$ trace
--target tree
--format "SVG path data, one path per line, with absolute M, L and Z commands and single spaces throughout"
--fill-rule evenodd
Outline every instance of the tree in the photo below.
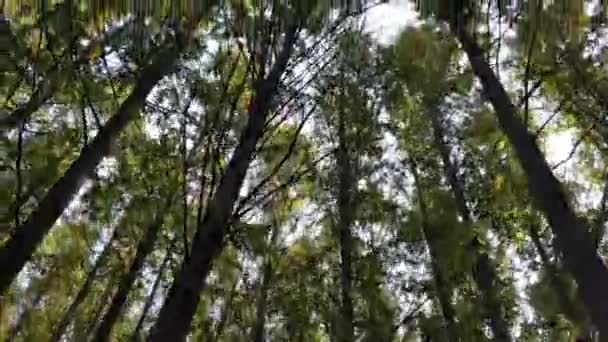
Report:
M 129 123 L 136 117 L 136 113 L 144 103 L 147 96 L 158 81 L 171 71 L 174 63 L 179 55 L 179 49 L 185 42 L 173 43 L 164 51 L 159 54 L 153 62 L 142 70 L 137 84 L 131 94 L 122 104 L 116 113 L 100 131 L 92 142 L 84 147 L 78 159 L 75 160 L 66 172 L 49 190 L 36 209 L 22 225 L 16 228 L 10 239 L 0 250 L 0 257 L 3 267 L 0 271 L 0 291 L 4 293 L 18 273 L 29 259 L 38 245 L 67 206 L 72 197 L 86 177 L 90 176 L 101 159 L 109 153 L 112 142 Z
M 263 71 L 261 78 L 255 78 L 256 87 L 254 96 L 249 106 L 248 121 L 244 129 L 237 147 L 229 163 L 214 197 L 210 201 L 209 208 L 194 237 L 192 244 L 192 253 L 189 260 L 183 266 L 160 313 L 158 321 L 149 338 L 150 341 L 163 340 L 174 338 L 183 339 L 187 332 L 199 300 L 199 295 L 211 266 L 212 260 L 220 253 L 224 238 L 227 232 L 227 225 L 240 188 L 250 163 L 250 159 L 263 132 L 265 120 L 271 104 L 272 96 L 276 91 L 281 77 L 287 66 L 295 40 L 297 39 L 298 25 L 292 21 L 287 26 L 281 49 L 272 67 L 267 74 Z M 265 60 L 258 67 L 264 68 Z
M 600 289 L 608 286 L 608 270 L 595 250 L 591 237 L 574 211 L 559 182 L 551 170 L 538 146 L 517 114 L 517 111 L 505 89 L 488 63 L 482 50 L 468 31 L 466 13 L 468 9 L 466 2 L 450 2 L 450 8 L 441 8 L 437 13 L 440 18 L 447 21 L 454 35 L 462 45 L 474 72 L 481 82 L 484 92 L 494 108 L 500 125 L 513 147 L 527 176 L 530 192 L 536 203 L 542 210 L 556 236 L 559 249 L 564 256 L 565 265 L 575 278 L 582 298 L 591 313 L 594 323 L 603 331 L 607 325 L 605 310 L 606 304 L 597 299 L 602 298 Z

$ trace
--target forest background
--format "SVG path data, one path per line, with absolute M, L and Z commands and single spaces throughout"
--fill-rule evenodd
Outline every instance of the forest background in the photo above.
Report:
M 604 1 L 530 0 L 345 2 L 313 1 L 10 1 L 0 1 L 0 145 L 0 341 L 165 341 L 169 340 L 216 341 L 606 341 L 608 337 L 608 241 L 606 234 L 608 215 L 608 4 Z

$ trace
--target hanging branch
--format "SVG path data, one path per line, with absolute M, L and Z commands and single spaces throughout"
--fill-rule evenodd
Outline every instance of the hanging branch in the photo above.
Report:
M 86 83 L 84 79 L 80 73 L 77 73 L 77 76 L 81 83 L 83 91 L 82 95 L 84 100 L 89 108 L 95 120 L 95 124 L 98 131 L 99 130 L 101 129 L 102 125 L 99 114 L 98 113 L 96 109 L 91 100 L 91 98 L 89 88 Z M 119 106 L 114 106 L 117 107 Z
M 20 210 L 22 202 L 21 203 L 22 181 L 22 168 L 23 146 L 23 136 L 25 124 L 25 121 L 20 124 L 18 131 L 17 151 L 17 155 L 15 163 L 16 177 L 15 211 L 14 216 L 15 227 L 18 227 L 20 223 Z
M 83 150 L 88 144 L 88 125 L 86 115 L 86 107 L 84 95 L 82 95 L 81 98 L 81 107 L 80 105 L 81 113 L 81 118 L 83 132 L 82 135 L 83 142 L 82 147 Z
M 184 259 L 187 263 L 189 254 L 188 239 L 188 215 L 187 186 L 188 170 L 187 149 L 187 114 L 191 106 L 196 95 L 196 90 L 192 88 L 190 97 L 187 104 L 181 114 L 181 128 L 180 126 L 181 134 L 181 143 L 180 150 L 182 165 L 182 185 L 183 228 L 182 233 L 184 255 Z M 177 96 L 177 89 L 175 89 L 176 93 Z
M 527 127 L 529 124 L 529 98 L 536 89 L 530 92 L 528 91 L 530 74 L 531 73 L 532 57 L 536 43 L 538 26 L 537 24 L 540 20 L 540 13 L 542 9 L 542 0 L 539 0 L 536 11 L 536 17 L 534 21 L 534 27 L 532 30 L 532 35 L 529 47 L 527 53 L 527 59 L 524 74 L 524 78 L 523 82 L 524 88 L 524 94 L 523 98 L 524 102 L 524 123 Z M 540 86 L 542 82 L 542 77 L 537 83 L 538 86 Z

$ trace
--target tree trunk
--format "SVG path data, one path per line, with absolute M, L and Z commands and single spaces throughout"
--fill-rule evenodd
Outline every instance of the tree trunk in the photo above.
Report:
M 33 309 L 37 306 L 42 298 L 43 292 L 42 290 L 38 290 L 37 293 L 30 303 L 28 303 L 21 313 L 17 319 L 15 323 L 10 329 L 8 333 L 5 341 L 8 342 L 14 341 L 19 334 L 23 328 L 24 324 L 28 321 L 32 308 Z
M 475 262 L 473 274 L 473 278 L 481 294 L 485 316 L 489 319 L 491 328 L 497 341 L 511 341 L 509 326 L 505 319 L 505 309 L 499 297 L 499 290 L 498 286 L 499 282 L 495 266 L 487 253 L 481 245 L 478 237 L 474 237 L 470 243 L 471 250 L 474 254 Z M 435 145 L 440 154 L 442 160 L 445 176 L 455 199 L 458 211 L 464 222 L 472 229 L 473 219 L 467 204 L 463 186 L 457 175 L 457 168 L 450 158 L 451 152 L 449 146 L 445 141 L 444 129 L 440 119 L 437 106 L 432 103 L 428 103 L 429 115 L 431 120 Z
M 232 306 L 232 303 L 236 294 L 237 287 L 238 283 L 238 279 L 236 279 L 225 301 L 224 307 L 221 314 L 220 319 L 215 329 L 215 333 L 213 341 L 219 342 L 227 323 L 230 314 L 230 310 Z M 211 339 L 208 340 L 211 341 Z
M 252 332 L 252 342 L 265 342 L 265 329 L 267 309 L 267 298 L 273 274 L 272 259 L 270 255 L 267 255 L 263 266 L 261 286 L 256 303 L 256 320 Z M 271 249 L 275 245 L 278 234 L 278 225 L 275 221 L 271 234 L 270 241 Z M 274 200 L 272 200 L 273 204 Z
M 36 209 L 21 226 L 17 227 L 11 237 L 0 250 L 0 294 L 4 294 L 14 279 L 30 258 L 77 191 L 85 178 L 91 175 L 99 162 L 110 152 L 110 148 L 113 142 L 127 125 L 137 117 L 137 113 L 144 103 L 148 94 L 160 79 L 170 72 L 179 54 L 177 48 L 170 48 L 159 55 L 155 62 L 143 68 L 137 83 L 134 89 L 115 114 L 99 132 L 91 143 L 83 148 L 79 156 L 65 173 L 49 190 Z
M 340 254 L 341 261 L 340 266 L 341 304 L 340 310 L 339 333 L 339 342 L 350 342 L 354 341 L 354 332 L 353 321 L 354 317 L 352 299 L 352 252 L 353 239 L 351 231 L 351 225 L 353 218 L 353 177 L 350 159 L 348 151 L 344 113 L 340 112 L 338 115 L 338 135 L 339 145 L 336 154 L 336 158 L 338 170 L 338 192 L 337 201 L 339 220 L 337 226 L 339 236 Z
M 419 175 L 417 169 L 417 165 L 411 160 L 411 171 L 414 178 L 414 185 L 416 190 L 421 217 L 421 222 L 422 234 L 427 244 L 429 250 L 431 265 L 437 296 L 444 320 L 446 325 L 446 330 L 442 331 L 445 341 L 459 341 L 460 335 L 456 321 L 456 313 L 451 301 L 451 288 L 448 280 L 440 266 L 439 261 L 439 252 L 436 247 L 436 241 L 433 237 L 434 234 L 430 234 L 431 228 L 428 219 L 428 209 L 423 194 Z
M 565 194 L 560 183 L 552 172 L 536 143 L 517 114 L 516 110 L 503 86 L 497 78 L 483 56 L 483 51 L 463 27 L 454 25 L 453 29 L 468 56 L 473 69 L 480 81 L 495 110 L 499 123 L 514 149 L 522 167 L 527 176 L 529 190 L 536 204 L 545 215 L 556 238 L 558 250 L 563 256 L 566 269 L 572 274 L 578 285 L 578 289 L 583 302 L 588 310 L 593 321 L 600 331 L 603 339 L 608 339 L 608 297 L 604 294 L 608 286 L 608 270 L 597 253 L 590 235 L 576 215 Z
M 154 302 L 155 296 L 162 281 L 162 276 L 170 261 L 172 256 L 172 248 L 169 248 L 162 262 L 160 267 L 157 272 L 157 275 L 143 308 L 140 317 L 134 330 L 131 339 L 133 341 L 138 341 L 140 336 L 143 325 L 148 313 Z
M 156 216 L 153 223 L 149 226 L 144 236 L 139 242 L 136 253 L 135 258 L 132 263 L 128 272 L 121 277 L 118 289 L 113 298 L 109 307 L 96 331 L 93 341 L 98 342 L 105 342 L 109 340 L 113 326 L 119 318 L 125 305 L 129 293 L 143 265 L 146 258 L 152 251 L 162 226 L 164 217 L 163 213 L 170 209 L 172 199 L 168 196 L 163 208 L 158 208 L 162 210 Z
M 98 302 L 99 304 L 95 309 L 93 317 L 88 321 L 88 326 L 84 334 L 84 339 L 88 339 L 96 328 L 98 324 L 99 320 L 103 313 L 106 306 L 107 306 L 108 300 L 111 296 L 113 291 L 114 286 L 113 279 L 110 279 L 100 298 Z
M 192 251 L 189 259 L 183 266 L 175 280 L 167 298 L 159 314 L 159 318 L 147 341 L 181 341 L 185 339 L 197 306 L 200 300 L 200 293 L 203 288 L 206 277 L 210 271 L 212 262 L 223 248 L 225 238 L 234 205 L 238 197 L 239 191 L 259 139 L 263 135 L 266 116 L 271 104 L 271 100 L 275 94 L 281 77 L 286 68 L 296 36 L 297 29 L 295 26 L 287 30 L 283 46 L 272 69 L 269 73 L 267 79 L 259 80 L 254 100 L 250 103 L 248 121 L 216 192 L 209 204 L 207 212 L 192 241 Z
M 252 332 L 252 342 L 265 342 L 265 325 L 266 321 L 267 301 L 267 295 L 268 289 L 270 285 L 272 274 L 272 266 L 270 260 L 266 260 L 264 264 L 263 271 L 263 278 L 261 284 L 260 292 L 257 299 L 256 306 L 256 318 L 254 326 Z
M 535 247 L 543 265 L 543 266 L 548 274 L 551 285 L 557 297 L 560 307 L 566 318 L 570 320 L 579 320 L 575 324 L 580 323 L 581 318 L 583 318 L 587 321 L 586 313 L 581 311 L 573 300 L 567 281 L 561 274 L 556 264 L 552 262 L 543 245 L 536 225 L 531 225 L 529 230 L 532 242 Z
M 120 234 L 121 227 L 115 227 L 112 236 L 105 245 L 102 252 L 97 259 L 95 263 L 87 274 L 85 282 L 82 286 L 71 304 L 65 313 L 61 321 L 57 325 L 55 330 L 50 340 L 59 342 L 64 333 L 66 328 L 68 327 L 81 303 L 85 300 L 89 293 L 90 288 L 97 275 L 98 271 L 106 262 L 112 250 L 113 243 L 117 240 Z

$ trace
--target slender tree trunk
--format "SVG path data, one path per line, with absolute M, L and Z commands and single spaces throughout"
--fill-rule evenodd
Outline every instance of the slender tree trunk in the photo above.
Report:
M 350 158 L 348 151 L 344 113 L 340 112 L 338 115 L 338 134 L 339 144 L 336 156 L 338 171 L 338 192 L 337 201 L 339 220 L 337 225 L 339 237 L 340 253 L 340 274 L 341 300 L 339 330 L 339 342 L 350 342 L 354 341 L 354 332 L 353 321 L 354 317 L 352 299 L 352 253 L 353 239 L 351 231 L 351 225 L 353 218 L 353 175 Z
M 531 239 L 535 247 L 547 272 L 548 272 L 551 285 L 557 296 L 560 307 L 567 318 L 574 318 L 581 317 L 581 312 L 577 308 L 570 295 L 569 287 L 565 279 L 561 276 L 558 268 L 551 260 L 544 247 L 538 234 L 538 227 L 534 226 L 530 226 L 530 233 Z
M 566 268 L 573 276 L 577 283 L 582 300 L 589 312 L 594 323 L 599 329 L 603 339 L 608 339 L 608 297 L 605 292 L 608 287 L 608 270 L 596 250 L 589 232 L 580 221 L 562 189 L 562 185 L 553 174 L 537 144 L 519 117 L 509 96 L 483 56 L 483 51 L 463 27 L 453 26 L 454 31 L 463 46 L 473 68 L 492 104 L 502 128 L 514 149 L 522 167 L 527 176 L 529 190 L 537 205 L 545 215 L 556 238 L 558 250 L 563 256 Z
M 87 274 L 85 282 L 82 286 L 61 320 L 57 325 L 55 330 L 50 340 L 51 341 L 59 341 L 72 320 L 80 304 L 85 300 L 89 293 L 90 288 L 94 281 L 100 268 L 105 264 L 112 250 L 113 243 L 117 240 L 120 234 L 121 227 L 115 227 L 112 236 L 105 245 L 102 252 L 97 259 L 95 263 Z
M 474 237 L 471 242 L 471 250 L 475 257 L 475 263 L 474 267 L 473 278 L 481 294 L 485 315 L 489 319 L 492 330 L 497 341 L 511 341 L 509 326 L 505 318 L 505 309 L 499 297 L 499 281 L 495 266 L 487 253 L 481 245 L 478 237 Z M 463 220 L 472 230 L 473 219 L 467 204 L 463 186 L 457 175 L 457 168 L 450 158 L 451 152 L 449 147 L 445 140 L 444 128 L 440 120 L 438 109 L 433 103 L 428 105 L 433 130 L 434 142 L 442 160 L 445 175 L 455 200 L 459 213 Z
M 102 315 L 106 306 L 107 306 L 108 300 L 111 296 L 113 291 L 114 286 L 113 279 L 110 279 L 99 300 L 98 303 L 100 303 L 95 309 L 94 314 L 92 318 L 89 322 L 87 329 L 84 335 L 84 338 L 88 339 L 92 334 L 95 330 Z
M 442 331 L 445 341 L 459 341 L 460 336 L 456 319 L 457 316 L 451 300 L 451 287 L 448 280 L 439 264 L 439 252 L 436 247 L 436 240 L 431 232 L 430 224 L 428 220 L 429 216 L 428 209 L 423 194 L 419 175 L 417 170 L 417 166 L 412 160 L 410 164 L 416 190 L 421 217 L 421 223 L 422 233 L 427 243 L 431 260 L 431 268 L 433 272 L 434 279 L 437 296 L 444 320 L 446 325 L 446 330 Z
M 29 318 L 32 309 L 34 309 L 39 303 L 42 298 L 43 292 L 39 289 L 35 296 L 32 300 L 23 310 L 15 323 L 10 329 L 5 341 L 8 342 L 14 341 L 23 328 L 24 324 L 26 323 Z
M 109 341 L 112 329 L 119 318 L 124 308 L 129 293 L 147 257 L 152 251 L 157 240 L 163 223 L 164 213 L 170 209 L 172 198 L 168 197 L 163 207 L 146 231 L 144 236 L 139 242 L 136 253 L 135 258 L 132 263 L 128 272 L 121 277 L 118 289 L 112 300 L 107 312 L 102 319 L 93 339 L 96 342 L 104 342 Z
M 256 303 L 256 318 L 252 333 L 252 342 L 265 342 L 265 329 L 267 309 L 267 298 L 273 274 L 272 259 L 270 255 L 267 255 L 263 267 L 261 284 Z M 270 239 L 270 248 L 274 247 L 278 234 L 278 223 L 274 223 Z
M 134 330 L 131 339 L 133 341 L 138 341 L 141 334 L 141 332 L 145 320 L 148 315 L 149 311 L 152 306 L 154 302 L 155 297 L 159 287 L 162 281 L 162 277 L 171 259 L 172 255 L 172 248 L 169 248 L 162 262 L 160 267 L 157 272 L 157 275 L 143 308 L 140 317 Z
M 197 306 L 200 300 L 200 293 L 204 286 L 205 280 L 211 268 L 212 262 L 222 250 L 232 211 L 258 141 L 264 131 L 265 120 L 271 104 L 271 100 L 275 94 L 281 77 L 286 68 L 296 36 L 297 27 L 293 26 L 286 33 L 283 46 L 277 57 L 275 64 L 265 79 L 259 81 L 254 99 L 249 108 L 248 122 L 242 134 L 238 145 L 234 152 L 216 192 L 209 204 L 207 212 L 192 241 L 192 251 L 188 262 L 183 265 L 160 312 L 158 320 L 147 341 L 181 341 L 185 339 Z
M 264 264 L 263 271 L 263 278 L 261 284 L 260 292 L 257 299 L 256 304 L 256 318 L 254 326 L 252 332 L 252 342 L 265 342 L 265 329 L 267 305 L 267 293 L 270 286 L 271 279 L 272 275 L 272 265 L 270 260 L 266 260 Z
M 234 283 L 225 301 L 224 307 L 221 314 L 220 319 L 215 329 L 215 333 L 213 341 L 219 342 L 227 323 L 234 298 L 236 294 L 236 291 L 238 283 L 238 278 Z
M 15 229 L 11 237 L 0 250 L 0 294 L 4 294 L 14 279 L 30 258 L 77 191 L 85 178 L 91 175 L 99 162 L 110 152 L 110 148 L 113 142 L 127 125 L 137 117 L 136 113 L 140 110 L 149 93 L 159 80 L 171 71 L 179 53 L 176 48 L 170 48 L 159 55 L 153 63 L 143 68 L 137 83 L 134 89 L 115 114 L 99 132 L 91 143 L 83 148 L 78 158 L 74 161 L 66 172 L 50 189 L 37 207 L 23 224 Z

